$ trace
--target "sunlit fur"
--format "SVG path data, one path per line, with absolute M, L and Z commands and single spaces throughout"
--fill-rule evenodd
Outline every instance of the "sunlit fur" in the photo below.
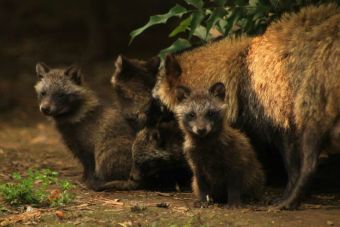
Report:
M 278 126 L 284 128 L 290 128 L 294 126 L 301 130 L 309 121 L 316 122 L 322 122 L 322 132 L 330 127 L 340 112 L 339 100 L 340 96 L 340 55 L 340 8 L 334 4 L 303 8 L 298 14 L 286 14 L 277 22 L 268 27 L 265 35 L 253 39 L 247 58 L 251 86 L 264 109 L 264 114 L 270 118 Z
M 240 201 L 240 196 L 247 196 L 251 198 L 260 198 L 263 191 L 264 183 L 264 174 L 261 165 L 258 160 L 247 137 L 239 131 L 230 127 L 225 120 L 226 105 L 221 99 L 214 96 L 206 90 L 199 90 L 191 92 L 188 97 L 175 106 L 175 113 L 185 137 L 183 148 L 190 166 L 194 175 L 192 186 L 194 193 L 199 200 L 206 201 L 207 196 L 215 202 L 222 203 L 228 202 L 232 205 L 237 205 Z M 236 191 L 240 195 L 232 196 L 230 190 Z M 205 133 L 201 134 L 196 131 L 199 129 L 206 129 Z
M 297 207 L 303 197 L 302 195 L 317 167 L 318 156 L 322 149 L 329 150 L 327 140 L 331 140 L 333 147 L 335 137 L 333 132 L 339 123 L 340 111 L 339 101 L 340 97 L 340 7 L 334 3 L 302 8 L 298 13 L 286 13 L 278 20 L 269 25 L 265 33 L 257 37 L 243 37 L 235 39 L 226 38 L 174 56 L 183 72 L 179 75 L 167 75 L 164 68 L 160 70 L 153 95 L 158 98 L 173 111 L 176 104 L 175 88 L 179 85 L 185 85 L 192 89 L 207 88 L 216 81 L 221 81 L 227 87 L 225 103 L 228 107 L 225 115 L 227 121 L 254 135 L 255 139 L 277 145 L 277 149 L 282 151 L 289 178 L 286 191 L 286 199 L 281 203 L 280 208 L 285 209 L 292 209 Z
M 213 84 L 220 81 L 227 87 L 225 102 L 229 107 L 225 113 L 228 121 L 235 121 L 238 114 L 238 106 L 237 93 L 242 75 L 246 75 L 248 72 L 246 68 L 246 59 L 245 59 L 251 39 L 246 37 L 244 37 L 237 39 L 230 39 L 228 38 L 213 42 L 201 47 L 176 55 L 176 58 L 180 65 L 182 72 L 175 84 L 169 84 L 166 78 L 164 67 L 160 69 L 157 79 L 158 80 L 154 89 L 153 90 L 153 96 L 158 98 L 173 112 L 176 101 L 174 90 L 177 85 L 184 85 L 194 89 L 207 89 Z
M 325 5 L 305 7 L 298 13 L 284 14 L 280 20 L 271 24 L 263 35 L 255 38 L 242 37 L 235 39 L 226 38 L 189 51 L 184 52 L 175 56 L 182 70 L 181 75 L 176 79 L 175 84 L 169 84 L 164 68 L 160 70 L 157 83 L 153 91 L 153 95 L 158 98 L 173 111 L 176 100 L 174 92 L 176 85 L 184 85 L 194 89 L 204 89 L 219 81 L 225 84 L 227 91 L 225 102 L 228 106 L 226 117 L 229 122 L 236 122 L 238 115 L 240 94 L 249 100 L 249 114 L 258 119 L 268 118 L 277 128 L 288 129 L 296 128 L 301 129 L 310 121 L 322 123 L 322 130 L 326 131 L 332 124 L 340 112 L 338 101 L 340 97 L 340 64 L 337 64 L 340 60 L 340 9 L 334 4 Z

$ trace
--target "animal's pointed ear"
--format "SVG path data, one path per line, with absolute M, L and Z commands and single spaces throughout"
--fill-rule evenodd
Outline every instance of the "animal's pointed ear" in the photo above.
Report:
M 191 91 L 188 87 L 182 86 L 177 86 L 175 91 L 176 95 L 177 102 L 181 102 L 190 96 L 191 92 Z
M 124 60 L 125 62 L 125 57 L 123 55 L 119 55 L 116 60 L 114 64 L 115 64 L 115 70 L 116 74 L 117 72 L 121 72 L 123 68 Z
M 153 74 L 157 74 L 159 69 L 160 62 L 160 58 L 157 56 L 150 58 L 145 64 L 146 69 Z
M 209 93 L 215 97 L 216 97 L 222 100 L 222 102 L 225 98 L 225 87 L 223 83 L 219 82 L 216 83 L 209 88 Z
M 175 85 L 178 78 L 181 75 L 182 71 L 180 66 L 177 60 L 174 55 L 170 54 L 167 54 L 165 60 L 165 70 L 166 78 L 171 87 Z
M 42 62 L 38 62 L 36 65 L 36 73 L 38 77 L 38 79 L 42 79 L 46 73 L 47 73 L 51 70 L 50 69 L 46 64 Z
M 116 80 L 126 80 L 135 74 L 132 72 L 136 71 L 137 67 L 134 63 L 127 58 L 122 55 L 119 55 L 116 60 L 115 63 L 115 70 L 114 74 L 112 78 L 112 82 Z
M 83 78 L 81 70 L 78 66 L 72 65 L 67 68 L 66 69 L 64 73 L 67 76 L 72 80 L 75 84 L 80 85 L 82 84 Z

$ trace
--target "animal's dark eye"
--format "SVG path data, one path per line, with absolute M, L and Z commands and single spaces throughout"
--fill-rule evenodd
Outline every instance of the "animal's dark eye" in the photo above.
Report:
M 211 110 L 207 112 L 207 116 L 209 117 L 213 117 L 217 116 L 217 112 L 212 110 Z
M 40 94 L 41 97 L 44 97 L 46 94 L 45 90 L 44 92 L 43 90 Z
M 61 93 L 57 94 L 58 99 L 59 98 L 63 98 L 66 97 L 66 94 L 64 93 Z
M 196 116 L 197 115 L 193 112 L 189 112 L 191 113 L 187 113 L 189 114 L 187 115 L 189 119 L 194 119 Z

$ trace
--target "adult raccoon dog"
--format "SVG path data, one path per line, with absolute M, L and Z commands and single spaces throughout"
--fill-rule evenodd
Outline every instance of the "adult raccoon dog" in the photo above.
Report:
M 239 205 L 241 201 L 241 195 L 246 195 L 258 199 L 261 195 L 264 185 L 264 174 L 261 166 L 247 138 L 237 130 L 230 127 L 225 121 L 225 117 L 226 105 L 223 101 L 225 97 L 225 86 L 221 83 L 216 83 L 207 91 L 192 91 L 188 88 L 183 86 L 176 87 L 176 96 L 179 104 L 175 105 L 175 113 L 178 119 L 180 127 L 185 135 L 184 148 L 185 153 L 194 175 L 192 186 L 195 195 L 203 202 L 207 201 L 207 197 L 211 198 L 214 202 L 223 203 L 227 202 L 231 205 Z
M 81 163 L 84 169 L 83 174 L 83 179 L 88 187 L 94 190 L 100 190 L 109 189 L 103 185 L 108 181 L 128 179 L 129 174 L 131 167 L 131 146 L 134 138 L 134 134 L 128 124 L 119 112 L 111 108 L 101 105 L 93 91 L 86 87 L 83 83 L 82 74 L 79 68 L 72 66 L 65 69 L 53 69 L 42 63 L 37 63 L 36 68 L 38 79 L 35 87 L 40 105 L 40 111 L 45 115 L 53 119 L 56 127 L 68 147 Z
M 299 205 L 304 192 L 317 167 L 320 151 L 327 148 L 327 141 L 339 140 L 339 138 L 333 138 L 340 118 L 340 63 L 340 8 L 335 4 L 304 7 L 300 12 L 285 15 L 278 21 L 270 25 L 264 35 L 255 38 L 243 37 L 236 39 L 227 38 L 187 52 L 166 58 L 165 66 L 160 72 L 153 94 L 172 110 L 176 104 L 175 88 L 179 85 L 183 85 L 197 89 L 207 89 L 213 84 L 220 81 L 227 87 L 225 103 L 229 106 L 225 114 L 227 122 L 245 131 L 256 133 L 258 138 L 276 144 L 282 153 L 289 179 L 285 194 L 285 199 L 279 204 L 278 208 L 285 209 L 293 209 Z

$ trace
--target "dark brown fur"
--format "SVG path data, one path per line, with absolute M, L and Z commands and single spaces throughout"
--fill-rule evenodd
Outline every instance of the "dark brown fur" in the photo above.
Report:
M 41 63 L 36 66 L 39 79 L 35 87 L 40 101 L 40 108 L 44 114 L 52 118 L 65 143 L 70 150 L 81 163 L 84 169 L 83 178 L 88 187 L 95 190 L 101 190 L 108 189 L 104 186 L 107 181 L 128 179 L 132 159 L 130 150 L 134 136 L 134 134 L 128 124 L 119 112 L 111 108 L 101 105 L 92 90 L 83 85 L 82 76 L 81 72 L 75 67 L 70 67 L 66 69 L 52 69 Z
M 205 90 L 191 92 L 189 88 L 184 88 L 184 97 L 178 87 L 177 97 L 180 103 L 175 106 L 175 112 L 181 128 L 185 135 L 184 150 L 186 156 L 194 175 L 192 186 L 194 192 L 197 198 L 202 202 L 206 202 L 208 196 L 213 202 L 224 203 L 228 202 L 231 205 L 238 205 L 241 201 L 241 195 L 249 196 L 258 199 L 263 191 L 264 183 L 264 174 L 261 166 L 246 136 L 241 133 L 237 130 L 232 128 L 226 123 L 224 114 L 226 105 L 223 102 L 225 93 L 223 84 L 217 83 L 211 87 L 209 93 Z
M 156 76 L 160 62 L 160 60 L 157 56 L 145 61 L 134 59 L 130 59 L 120 55 L 117 59 L 115 63 L 115 71 L 113 75 L 111 80 L 117 100 L 118 104 L 120 110 L 123 114 L 129 121 L 134 128 L 138 130 L 137 112 L 148 102 L 150 97 L 151 91 L 155 84 L 156 80 Z
M 160 108 L 156 100 L 152 100 L 147 105 L 140 110 L 138 120 L 142 128 L 137 134 L 132 146 L 132 167 L 130 173 L 129 181 L 119 181 L 107 183 L 107 186 L 120 190 L 134 190 L 139 189 L 160 190 L 165 191 L 177 189 L 176 186 L 185 190 L 189 184 L 191 176 L 191 171 L 184 157 L 182 149 L 183 137 L 179 128 L 173 116 Z
M 190 170 L 185 162 L 181 147 L 183 139 L 172 115 L 167 112 L 162 110 L 162 106 L 158 105 L 157 100 L 151 99 L 151 91 L 155 84 L 160 60 L 157 56 L 146 61 L 134 59 L 130 59 L 120 55 L 115 62 L 115 71 L 111 81 L 118 100 L 119 107 L 123 114 L 138 133 L 137 134 L 132 148 L 133 158 L 133 162 L 129 181 L 124 181 L 111 183 L 111 186 L 119 190 L 133 190 L 138 188 L 159 189 L 173 189 L 177 183 L 182 186 L 186 185 L 190 176 Z M 155 138 L 151 135 L 160 135 Z
M 174 190 L 176 185 L 183 189 L 187 186 L 190 181 L 191 174 L 182 150 L 183 137 L 179 128 L 175 121 L 169 122 L 162 122 L 155 128 L 145 128 L 138 133 L 135 140 L 132 148 L 134 165 L 131 172 L 131 177 L 135 180 L 139 181 L 146 188 L 162 188 L 166 190 Z

